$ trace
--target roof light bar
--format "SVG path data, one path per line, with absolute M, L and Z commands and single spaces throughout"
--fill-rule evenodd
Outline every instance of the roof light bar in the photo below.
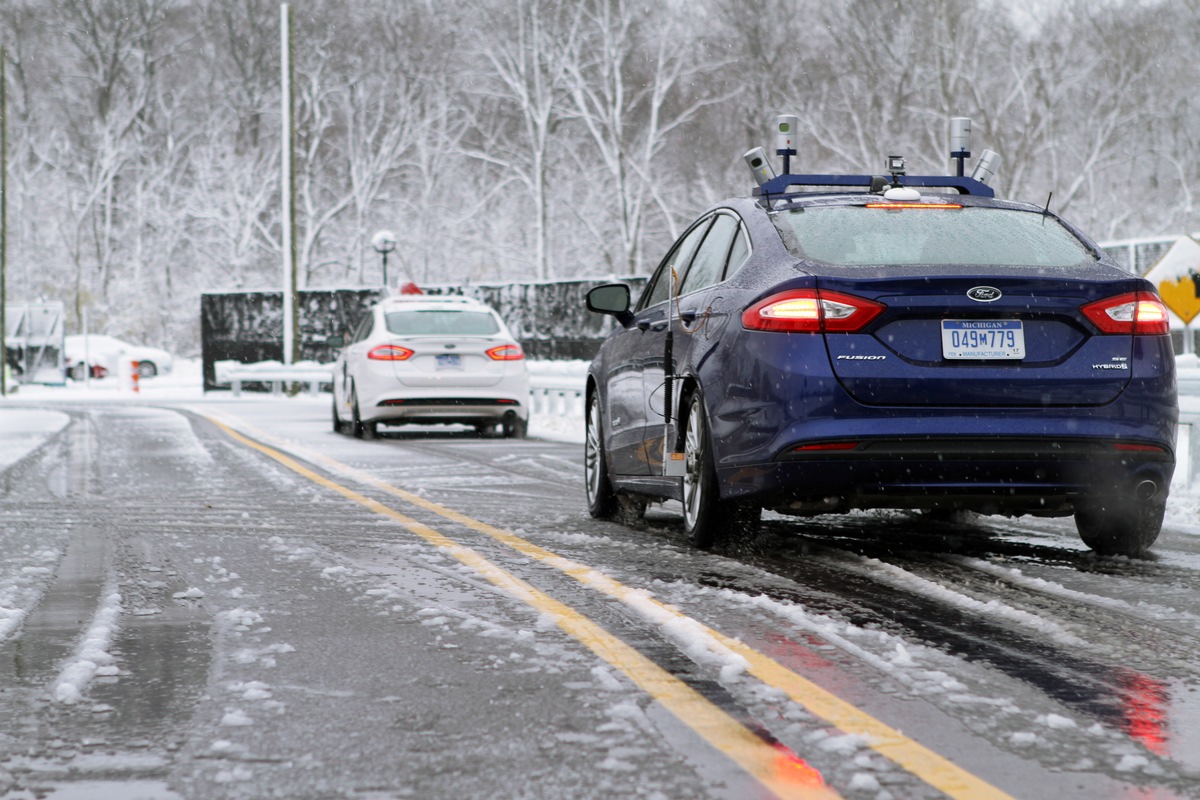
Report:
M 885 209 L 889 210 L 906 209 L 960 209 L 964 207 L 960 204 L 934 203 L 908 202 L 884 202 L 880 203 L 867 203 L 864 207 L 874 209 Z

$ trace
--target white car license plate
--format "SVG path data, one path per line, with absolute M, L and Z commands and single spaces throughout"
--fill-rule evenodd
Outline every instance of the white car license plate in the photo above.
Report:
M 942 338 L 943 356 L 947 359 L 994 359 L 1017 360 L 1025 358 L 1025 347 L 1022 322 L 1018 320 L 942 320 Z
M 436 356 L 436 364 L 438 369 L 461 369 L 462 365 L 460 355 L 456 354 L 440 354 Z

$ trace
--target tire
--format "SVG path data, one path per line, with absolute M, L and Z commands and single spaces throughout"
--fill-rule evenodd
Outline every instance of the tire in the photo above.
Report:
M 1083 543 L 1098 554 L 1134 557 L 1142 556 L 1152 546 L 1159 536 L 1165 511 L 1165 499 L 1142 500 L 1130 498 L 1124 498 L 1117 500 L 1097 500 L 1090 504 L 1078 507 L 1075 512 L 1076 527 Z
M 688 407 L 684 439 L 686 466 L 683 484 L 684 528 L 694 547 L 707 550 L 715 545 L 738 537 L 755 529 L 761 516 L 761 507 L 721 500 L 705 410 L 702 396 L 698 391 L 691 397 Z
M 357 438 L 367 440 L 374 440 L 377 436 L 377 424 L 374 422 L 364 422 L 361 417 L 356 391 L 352 391 L 352 424 L 351 428 L 353 435 Z
M 86 364 L 82 362 L 73 365 L 70 370 L 70 377 L 76 381 L 84 381 L 88 376 L 88 369 Z
M 140 361 L 138 369 L 139 378 L 152 378 L 158 376 L 158 369 L 156 364 L 151 361 Z
M 332 428 L 335 433 L 340 434 L 346 434 L 348 427 L 345 422 L 343 422 L 338 413 L 337 405 L 336 392 L 334 392 L 332 403 Z
M 618 510 L 618 502 L 609 478 L 603 438 L 602 419 L 598 392 L 593 392 L 588 403 L 588 411 L 585 421 L 584 469 L 586 494 L 589 512 L 593 518 L 609 520 L 614 518 Z
M 503 430 L 503 435 L 507 438 L 524 439 L 527 434 L 527 421 L 515 416 L 510 419 L 506 419 L 502 424 Z

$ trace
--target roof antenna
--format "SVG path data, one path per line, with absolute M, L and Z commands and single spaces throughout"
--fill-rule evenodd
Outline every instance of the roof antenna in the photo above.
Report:
M 1054 192 L 1050 192 L 1049 194 L 1046 194 L 1046 204 L 1042 212 L 1042 224 L 1045 225 L 1046 221 L 1046 217 L 1050 217 L 1050 198 L 1054 197 Z

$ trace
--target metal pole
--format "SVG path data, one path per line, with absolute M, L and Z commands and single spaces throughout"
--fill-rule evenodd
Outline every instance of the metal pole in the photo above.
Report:
M 282 211 L 281 215 L 283 262 L 283 364 L 293 364 L 296 355 L 298 310 L 296 301 L 297 283 L 295 228 L 294 179 L 293 157 L 294 153 L 291 27 L 290 7 L 285 2 L 281 7 L 281 57 L 282 107 L 281 152 L 282 172 L 281 181 Z
M 7 134 L 6 49 L 0 45 L 0 396 L 7 396 L 7 322 L 5 308 L 7 300 L 6 287 L 7 194 Z

